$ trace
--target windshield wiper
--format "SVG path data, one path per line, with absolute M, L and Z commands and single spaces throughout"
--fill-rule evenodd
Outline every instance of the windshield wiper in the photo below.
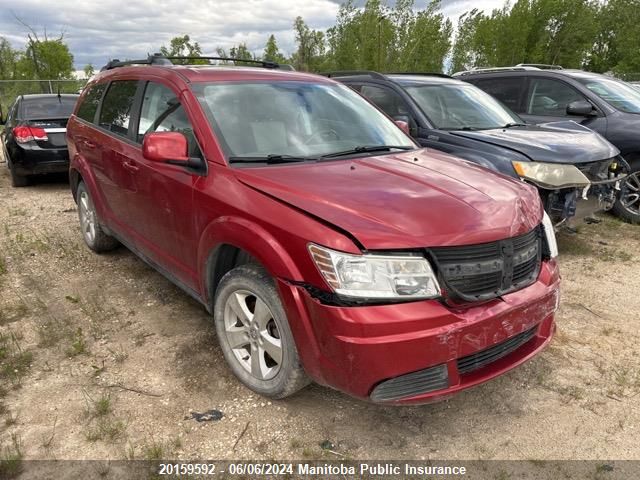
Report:
M 514 127 L 529 126 L 525 123 L 511 122 L 512 123 L 507 123 L 507 124 L 502 126 L 501 128 L 505 128 L 506 129 Z
M 231 163 L 265 163 L 270 164 L 291 163 L 317 160 L 313 157 L 296 156 L 279 154 L 270 154 L 265 156 L 232 156 L 227 159 Z
M 357 146 L 352 149 L 343 151 L 326 154 L 320 156 L 321 159 L 334 158 L 361 153 L 365 153 L 387 151 L 391 151 L 392 149 L 405 150 L 412 150 L 416 148 L 412 146 L 394 145 L 372 145 L 370 146 Z

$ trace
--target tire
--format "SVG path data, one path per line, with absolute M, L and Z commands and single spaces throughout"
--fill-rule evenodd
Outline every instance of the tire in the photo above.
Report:
M 76 200 L 78 207 L 78 212 L 81 229 L 85 242 L 90 249 L 98 253 L 109 251 L 117 247 L 119 243 L 115 238 L 105 233 L 101 226 L 92 200 L 89 192 L 82 180 L 77 187 Z
M 612 209 L 613 213 L 620 218 L 629 223 L 636 224 L 640 224 L 640 158 L 630 162 L 631 167 L 631 171 L 629 175 L 622 183 L 620 193 Z
M 223 276 L 217 289 L 214 304 L 214 321 L 220 346 L 228 364 L 235 376 L 247 387 L 258 394 L 275 399 L 281 399 L 292 395 L 310 383 L 310 381 L 301 365 L 295 343 L 281 302 L 273 280 L 259 265 L 247 264 L 235 268 Z M 258 310 L 262 313 L 255 315 Z
M 18 188 L 25 187 L 29 185 L 30 181 L 29 177 L 17 174 L 15 171 L 13 164 L 9 158 L 6 158 L 7 164 L 10 171 L 11 183 L 13 187 Z

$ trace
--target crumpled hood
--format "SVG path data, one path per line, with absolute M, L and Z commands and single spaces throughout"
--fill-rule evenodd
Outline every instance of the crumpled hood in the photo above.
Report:
M 422 149 L 403 153 L 358 159 L 235 169 L 237 178 L 246 185 L 319 218 L 348 232 L 366 249 L 375 250 L 473 244 L 487 242 L 512 237 L 529 231 L 541 222 L 542 214 L 541 202 L 535 189 L 521 182 L 492 172 L 474 164 L 442 153 Z M 320 243 L 323 239 L 308 239 Z
M 462 131 L 448 132 L 456 135 L 515 150 L 534 161 L 554 163 L 584 163 L 608 159 L 620 154 L 619 150 L 599 134 L 583 126 L 572 121 L 563 121 L 503 129 L 497 129 L 477 131 Z

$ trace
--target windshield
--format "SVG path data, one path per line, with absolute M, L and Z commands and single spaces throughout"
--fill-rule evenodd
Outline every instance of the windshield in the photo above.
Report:
M 587 88 L 613 107 L 623 112 L 640 114 L 640 91 L 625 83 L 614 79 L 600 78 L 576 78 Z
M 277 156 L 313 158 L 356 149 L 363 153 L 363 147 L 390 146 L 412 149 L 417 147 L 391 120 L 346 86 L 335 84 L 317 84 L 305 82 L 230 82 L 226 83 L 195 83 L 192 88 L 204 109 L 213 128 L 229 158 L 250 160 Z
M 405 87 L 406 91 L 413 97 L 425 114 L 436 128 L 447 130 L 478 129 L 488 129 L 499 128 L 511 123 L 523 123 L 519 117 L 505 107 L 497 100 L 475 86 L 469 85 L 440 85 L 414 85 Z
M 60 97 L 54 95 L 49 97 L 29 98 L 24 98 L 22 105 L 22 115 L 26 120 L 33 119 L 58 118 L 68 118 L 73 111 L 78 97 Z

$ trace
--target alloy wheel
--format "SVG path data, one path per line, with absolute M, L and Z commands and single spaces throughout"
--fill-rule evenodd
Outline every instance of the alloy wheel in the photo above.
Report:
M 621 204 L 626 210 L 635 215 L 640 215 L 640 172 L 634 172 L 625 179 L 625 183 L 623 187 L 623 192 L 620 199 Z
M 280 333 L 277 322 L 267 304 L 258 296 L 248 290 L 235 290 L 226 300 L 224 311 L 224 319 L 225 333 L 231 350 L 242 367 L 254 377 L 260 380 L 268 380 L 274 378 L 279 371 L 283 360 L 283 351 Z
M 88 244 L 92 244 L 95 240 L 96 236 L 96 217 L 95 210 L 88 194 L 86 191 L 82 191 L 79 198 L 79 213 L 82 232 Z

